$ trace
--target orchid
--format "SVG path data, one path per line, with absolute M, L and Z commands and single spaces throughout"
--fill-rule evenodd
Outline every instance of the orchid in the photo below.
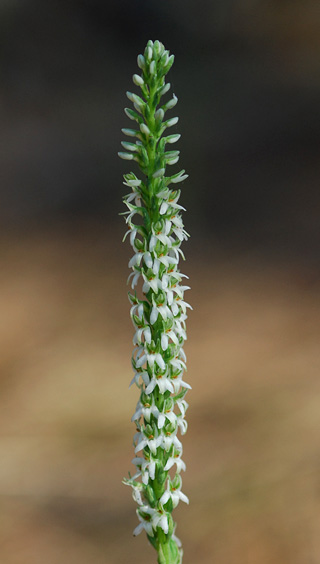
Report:
M 185 301 L 184 293 L 191 288 L 182 282 L 187 276 L 179 271 L 179 260 L 185 258 L 180 246 L 189 236 L 184 227 L 181 214 L 185 209 L 179 202 L 181 190 L 171 189 L 171 185 L 182 183 L 188 176 L 183 170 L 166 177 L 166 167 L 175 165 L 179 159 L 179 151 L 166 149 L 166 145 L 171 145 L 179 141 L 181 135 L 167 131 L 178 123 L 178 117 L 165 116 L 178 102 L 174 93 L 166 102 L 162 99 L 170 91 L 170 84 L 164 80 L 175 59 L 159 41 L 148 41 L 144 54 L 139 55 L 137 61 L 141 73 L 133 75 L 133 82 L 140 90 L 140 94 L 127 92 L 127 96 L 134 108 L 126 108 L 125 112 L 134 127 L 121 129 L 129 139 L 123 142 L 119 156 L 126 161 L 132 161 L 138 165 L 142 174 L 141 180 L 132 172 L 124 175 L 124 184 L 132 190 L 123 198 L 128 211 L 124 212 L 127 229 L 124 239 L 129 238 L 134 253 L 128 265 L 132 271 L 128 279 L 133 293 L 129 292 L 130 314 L 134 327 L 132 363 L 134 375 L 130 385 L 135 384 L 141 392 L 132 419 L 137 428 L 133 440 L 135 455 L 132 461 L 135 467 L 135 474 L 124 480 L 125 484 L 131 486 L 134 499 L 138 505 L 137 514 L 139 522 L 134 531 L 134 536 L 144 531 L 158 555 L 158 564 L 181 564 L 183 553 L 180 540 L 175 535 L 176 526 L 171 514 L 180 501 L 190 503 L 187 497 L 182 491 L 181 471 L 187 468 L 181 457 L 183 448 L 178 435 L 186 433 L 187 425 L 185 417 L 188 405 L 184 397 L 190 386 L 184 379 L 186 368 L 186 356 L 183 348 L 186 337 L 187 310 L 193 308 Z

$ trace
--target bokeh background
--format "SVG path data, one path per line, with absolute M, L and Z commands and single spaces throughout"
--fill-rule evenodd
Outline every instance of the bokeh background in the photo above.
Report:
M 121 480 L 131 469 L 133 425 L 130 421 L 137 399 L 137 390 L 128 390 L 132 334 L 126 283 L 130 245 L 120 243 L 126 226 L 120 216 L 124 189 L 121 176 L 129 167 L 116 156 L 122 138 L 120 128 L 129 125 L 123 112 L 137 57 L 149 38 L 161 40 L 177 57 L 169 77 L 178 100 L 181 164 L 191 176 L 183 185 L 182 202 L 187 208 L 185 224 L 192 237 L 184 248 L 187 258 L 184 270 L 190 276 L 192 288 L 189 298 L 193 305 L 186 348 L 191 386 L 188 434 L 184 437 L 184 456 L 187 466 L 183 487 L 192 504 L 177 509 L 178 530 L 185 547 L 185 564 L 320 564 L 320 482 L 319 283 L 320 13 L 318 0 L 54 0 L 0 0 L 1 121 L 0 292 L 0 452 L 0 561 L 5 564 L 141 564 L 155 562 L 155 555 L 142 536 L 134 540 L 131 533 L 136 524 L 135 505 Z

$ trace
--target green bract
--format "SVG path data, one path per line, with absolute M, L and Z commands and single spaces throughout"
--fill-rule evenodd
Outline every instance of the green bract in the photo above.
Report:
M 182 378 L 187 365 L 183 347 L 186 336 L 186 312 L 189 305 L 184 299 L 184 292 L 190 287 L 183 285 L 182 280 L 187 277 L 179 271 L 179 258 L 184 256 L 179 246 L 188 236 L 183 226 L 181 215 L 182 207 L 179 203 L 180 191 L 169 187 L 185 180 L 187 176 L 183 170 L 170 176 L 165 175 L 167 166 L 175 165 L 179 159 L 179 151 L 165 149 L 167 144 L 171 145 L 179 140 L 180 134 L 167 134 L 167 130 L 177 124 L 178 117 L 167 118 L 166 113 L 176 105 L 178 99 L 175 95 L 166 102 L 163 98 L 170 88 L 170 84 L 165 82 L 165 76 L 172 66 L 174 59 L 159 41 L 149 41 L 143 55 L 138 55 L 138 65 L 142 72 L 133 76 L 133 83 L 141 89 L 140 95 L 127 91 L 127 96 L 135 108 L 125 108 L 125 113 L 137 125 L 121 131 L 131 139 L 121 143 L 125 151 L 118 154 L 122 159 L 136 161 L 143 175 L 141 179 L 132 172 L 124 175 L 125 185 L 131 188 L 131 192 L 123 198 L 127 207 L 126 222 L 129 228 L 125 236 L 129 235 L 134 254 L 128 264 L 132 271 L 129 277 L 133 293 L 129 293 L 131 316 L 135 330 L 132 363 L 135 375 L 132 381 L 140 390 L 140 397 L 133 417 L 137 430 L 134 438 L 135 456 L 133 463 L 136 468 L 135 475 L 123 481 L 132 487 L 134 500 L 138 503 L 137 515 L 140 522 L 134 532 L 134 536 L 145 530 L 150 542 L 158 552 L 158 564 L 179 564 L 183 561 L 181 543 L 174 533 L 175 527 L 171 514 L 181 499 L 188 504 L 188 499 L 181 489 L 182 483 L 180 472 L 186 468 L 182 458 L 182 446 L 177 433 L 184 434 L 188 428 L 184 416 L 188 406 L 184 398 L 189 386 Z

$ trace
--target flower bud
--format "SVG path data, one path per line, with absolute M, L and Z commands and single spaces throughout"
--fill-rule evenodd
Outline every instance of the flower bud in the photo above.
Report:
M 137 74 L 134 74 L 132 78 L 133 82 L 138 86 L 142 86 L 144 85 L 144 81 L 142 77 Z
M 157 178 L 163 176 L 165 172 L 165 168 L 162 168 L 158 170 L 152 175 L 154 177 L 152 178 Z
M 167 143 L 171 144 L 176 142 L 180 139 L 181 135 L 182 134 L 172 134 L 174 135 L 167 136 L 165 139 L 166 143 Z
M 148 137 L 149 137 L 151 133 L 149 128 L 148 127 L 145 123 L 141 123 L 140 128 L 141 133 L 142 133 Z
M 131 153 L 122 152 L 118 152 L 118 156 L 123 159 L 126 160 L 132 160 L 134 159 L 134 155 Z
M 122 128 L 121 130 L 125 135 L 133 137 L 135 136 L 139 136 L 140 135 L 138 131 L 133 129 L 126 128 Z
M 178 117 L 174 117 L 170 119 L 165 122 L 164 125 L 167 127 L 171 127 L 177 124 L 179 120 L 179 118 Z
M 163 107 L 163 110 L 166 111 L 173 108 L 177 103 L 178 101 L 177 95 L 173 94 L 173 98 L 166 103 Z
M 144 56 L 141 54 L 139 54 L 137 58 L 137 63 L 140 69 L 141 68 L 143 71 L 145 68 L 146 64 Z
M 158 92 L 160 96 L 160 97 L 166 94 L 170 88 L 171 86 L 171 84 L 169 83 L 167 83 L 159 89 Z
M 161 122 L 162 121 L 164 116 L 164 112 L 162 108 L 158 109 L 155 113 L 155 119 L 157 122 Z
M 153 75 L 155 72 L 155 61 L 153 60 L 150 65 L 149 69 L 150 75 Z

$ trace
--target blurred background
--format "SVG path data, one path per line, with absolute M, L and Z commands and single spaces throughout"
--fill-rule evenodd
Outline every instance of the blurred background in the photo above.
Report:
M 137 522 L 130 492 L 120 482 L 132 467 L 134 426 L 130 421 L 138 397 L 136 388 L 128 390 L 133 330 L 129 317 L 126 282 L 130 247 L 120 242 L 124 233 L 122 175 L 130 168 L 116 156 L 122 139 L 121 128 L 130 126 L 123 111 L 133 72 L 137 72 L 136 59 L 149 38 L 161 40 L 177 58 L 168 78 L 178 99 L 181 164 L 191 176 L 183 183 L 181 201 L 189 211 L 183 217 L 192 239 L 183 247 L 188 261 L 181 267 L 190 276 L 192 289 L 188 297 L 195 310 L 190 314 L 187 345 L 189 393 L 189 430 L 183 441 L 187 469 L 183 486 L 192 503 L 175 511 L 185 550 L 185 564 L 320 564 L 320 359 L 319 238 L 320 114 L 320 13 L 318 0 L 122 0 L 0 0 L 1 119 L 0 190 L 1 311 L 0 332 L 0 497 L 0 559 L 3 564 L 147 564 L 157 560 L 142 535 L 134 540 L 131 533 Z

